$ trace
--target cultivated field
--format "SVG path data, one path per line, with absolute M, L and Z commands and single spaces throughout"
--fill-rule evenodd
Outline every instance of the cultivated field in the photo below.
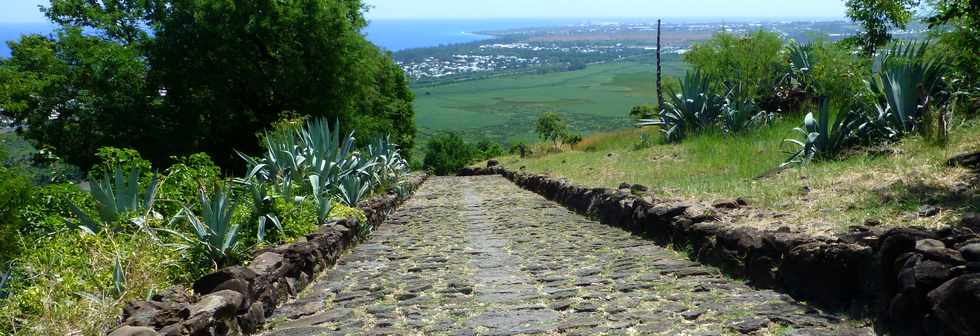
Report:
M 542 74 L 525 74 L 419 88 L 414 88 L 417 96 L 415 103 L 421 145 L 433 132 L 447 130 L 461 132 L 467 140 L 487 139 L 500 142 L 529 141 L 534 140 L 533 123 L 545 111 L 557 111 L 569 119 L 572 129 L 586 134 L 630 127 L 629 109 L 635 105 L 655 102 L 655 66 L 650 58 L 589 66 L 585 70 Z M 682 76 L 688 66 L 677 56 L 665 57 L 664 70 L 668 76 Z

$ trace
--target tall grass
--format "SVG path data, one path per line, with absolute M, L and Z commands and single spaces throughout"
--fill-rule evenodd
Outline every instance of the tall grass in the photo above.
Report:
M 771 127 L 755 128 L 736 138 L 717 131 L 709 131 L 678 144 L 657 144 L 645 149 L 635 149 L 640 133 L 656 134 L 656 130 L 641 130 L 633 129 L 599 134 L 589 137 L 569 152 L 522 159 L 513 156 L 501 158 L 500 163 L 513 169 L 525 166 L 527 171 L 564 177 L 584 186 L 615 188 L 623 182 L 644 184 L 652 189 L 656 197 L 709 201 L 722 198 L 745 197 L 759 208 L 785 213 L 788 217 L 778 220 L 787 225 L 811 225 L 815 231 L 832 231 L 863 222 L 866 218 L 897 218 L 924 203 L 946 200 L 943 195 L 915 193 L 918 189 L 948 190 L 964 176 L 964 170 L 945 167 L 944 161 L 948 154 L 980 149 L 980 126 L 976 122 L 959 127 L 951 134 L 950 147 L 944 150 L 917 136 L 905 139 L 895 146 L 900 155 L 879 155 L 856 152 L 840 160 L 820 162 L 798 168 L 775 170 L 795 147 L 781 141 L 797 134 L 791 129 L 802 122 L 802 115 L 775 120 Z M 916 225 L 939 225 L 955 220 L 955 210 L 947 217 L 917 219 Z M 969 210 L 969 200 L 953 200 L 948 208 Z M 906 219 L 894 223 L 909 224 Z

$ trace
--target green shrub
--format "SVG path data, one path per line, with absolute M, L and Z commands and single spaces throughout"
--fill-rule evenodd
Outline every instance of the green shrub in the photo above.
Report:
M 437 175 L 448 175 L 456 172 L 470 163 L 474 159 L 475 149 L 464 141 L 458 134 L 451 132 L 438 133 L 430 139 L 424 150 L 425 157 L 423 164 L 424 168 Z
M 107 175 L 112 175 L 115 168 L 120 168 L 124 171 L 131 171 L 135 169 L 148 174 L 152 172 L 152 164 L 147 160 L 143 159 L 139 152 L 133 149 L 123 149 L 112 147 L 100 147 L 95 155 L 99 163 L 93 166 L 88 173 L 89 179 L 100 178 Z
M 158 201 L 153 208 L 165 217 L 173 216 L 179 211 L 182 205 L 191 205 L 196 202 L 199 188 L 214 185 L 220 181 L 222 176 L 220 169 L 206 153 L 199 153 L 186 157 L 180 157 L 172 158 L 176 162 L 165 171 L 166 176 L 162 178 L 158 194 Z
M 71 183 L 62 183 L 35 187 L 25 207 L 21 210 L 19 215 L 22 219 L 23 225 L 20 231 L 22 235 L 29 239 L 47 235 L 67 229 L 67 219 L 76 217 L 71 208 L 71 204 L 75 204 L 82 210 L 90 213 L 95 212 L 95 201 L 90 195 Z
M 179 253 L 156 242 L 143 233 L 119 234 L 104 232 L 95 235 L 83 234 L 76 230 L 58 232 L 46 237 L 28 241 L 21 256 L 16 259 L 16 265 L 10 283 L 11 294 L 0 306 L 0 334 L 53 335 L 105 335 L 117 322 L 124 302 L 145 297 L 150 293 L 162 291 L 178 283 L 187 283 L 194 280 L 180 275 L 185 274 Z M 125 290 L 120 297 L 116 296 L 113 270 L 117 256 L 125 274 Z
M 565 143 L 570 134 L 568 123 L 562 116 L 555 112 L 546 112 L 540 116 L 536 123 L 535 130 L 541 139 L 554 143 L 555 150 L 561 151 L 561 145 Z
M 783 42 L 779 34 L 761 30 L 741 36 L 723 32 L 715 34 L 713 38 L 695 45 L 684 56 L 685 61 L 693 65 L 694 69 L 717 81 L 711 84 L 716 92 L 724 89 L 724 83 L 732 83 L 742 87 L 750 99 L 759 102 L 770 99 L 774 95 L 787 66 L 782 55 Z M 775 111 L 780 107 L 762 104 L 764 108 Z
M 24 220 L 20 213 L 28 204 L 30 200 L 32 192 L 32 187 L 29 179 L 12 170 L 0 167 L 0 262 L 8 260 L 16 254 L 18 248 L 19 232 L 24 229 Z
M 488 160 L 497 157 L 503 156 L 505 153 L 503 149 L 500 144 L 486 140 L 480 140 L 476 145 L 477 156 L 476 159 L 479 160 Z
M 839 43 L 832 43 L 821 40 L 817 40 L 810 44 L 809 56 L 811 64 L 804 80 L 810 97 L 830 97 L 844 104 L 871 103 L 869 95 L 865 94 L 866 90 L 865 78 L 871 72 L 870 62 L 852 53 L 852 49 Z
M 655 104 L 641 104 L 631 108 L 629 115 L 632 119 L 653 119 L 659 114 L 659 110 Z

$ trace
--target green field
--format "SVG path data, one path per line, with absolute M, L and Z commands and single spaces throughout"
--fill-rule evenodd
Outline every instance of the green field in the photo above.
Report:
M 460 132 L 465 138 L 472 141 L 484 139 L 505 143 L 533 140 L 533 123 L 539 115 L 548 111 L 557 111 L 568 119 L 573 129 L 584 134 L 630 127 L 629 109 L 637 104 L 655 102 L 655 65 L 646 59 L 594 65 L 578 71 L 538 74 L 524 74 L 434 86 L 418 87 L 414 89 L 417 96 L 415 105 L 421 145 L 434 132 L 447 130 Z M 664 73 L 669 76 L 682 76 L 687 66 L 679 57 L 674 56 L 664 61 Z

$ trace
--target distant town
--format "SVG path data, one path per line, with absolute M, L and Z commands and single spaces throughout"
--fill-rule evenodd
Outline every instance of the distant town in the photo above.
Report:
M 605 22 L 559 27 L 526 28 L 498 31 L 472 32 L 495 37 L 484 41 L 438 47 L 406 50 L 394 53 L 395 60 L 416 83 L 424 83 L 472 78 L 500 73 L 537 71 L 541 72 L 575 70 L 590 64 L 610 62 L 633 57 L 648 56 L 656 52 L 657 22 L 627 23 Z M 662 24 L 662 44 L 665 54 L 684 54 L 693 43 L 704 40 L 721 31 L 738 34 L 761 30 L 774 32 L 786 39 L 805 41 L 820 38 L 836 41 L 854 35 L 859 28 L 848 21 L 760 21 L 756 22 L 718 22 L 706 23 Z M 919 25 L 912 25 L 908 30 L 891 32 L 898 38 L 915 36 L 926 32 L 926 27 Z

